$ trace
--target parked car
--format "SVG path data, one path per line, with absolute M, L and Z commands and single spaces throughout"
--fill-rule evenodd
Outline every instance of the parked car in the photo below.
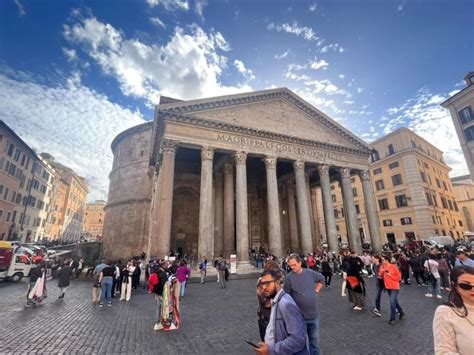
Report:
M 29 257 L 24 253 L 19 253 L 17 248 L 15 254 L 11 244 L 12 243 L 4 242 L 0 242 L 0 279 L 6 280 L 10 280 L 14 282 L 18 282 L 24 277 L 28 276 L 32 266 L 30 257 Z

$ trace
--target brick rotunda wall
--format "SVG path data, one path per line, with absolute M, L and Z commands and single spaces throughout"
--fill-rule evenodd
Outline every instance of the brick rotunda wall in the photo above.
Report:
M 151 180 L 149 176 L 149 160 L 151 145 L 152 121 L 129 129 L 119 134 L 112 143 L 112 149 L 114 157 L 112 170 L 109 176 L 110 182 L 107 204 L 105 208 L 103 239 L 103 253 L 106 258 L 125 260 L 133 256 L 140 255 L 142 251 L 145 251 L 148 240 L 150 207 L 151 199 Z

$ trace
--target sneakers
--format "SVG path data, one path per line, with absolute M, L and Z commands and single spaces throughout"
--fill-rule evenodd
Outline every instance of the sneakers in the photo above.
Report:
M 100 302 L 99 307 L 103 307 L 103 303 L 101 303 Z
M 383 316 L 382 315 L 378 309 L 376 308 L 375 307 L 372 311 L 372 313 L 379 317 Z
M 395 319 L 390 319 L 388 323 L 388 324 L 392 325 L 395 324 Z
M 156 323 L 154 326 L 154 330 L 157 331 L 163 329 L 163 325 L 160 323 Z
M 357 306 L 353 307 L 353 309 L 357 311 L 361 311 L 363 309 L 361 307 Z
M 435 296 L 439 299 L 440 299 L 444 298 L 440 295 Z
M 404 319 L 405 315 L 405 313 L 403 312 L 399 314 L 399 320 L 402 321 L 400 320 Z
M 341 293 L 341 296 L 344 297 L 346 296 L 346 293 Z
M 424 297 L 428 297 L 432 298 L 434 296 L 432 294 L 428 293 L 424 295 L 426 296 Z
M 112 302 L 111 304 L 110 302 L 106 305 L 110 307 L 111 305 L 112 307 Z

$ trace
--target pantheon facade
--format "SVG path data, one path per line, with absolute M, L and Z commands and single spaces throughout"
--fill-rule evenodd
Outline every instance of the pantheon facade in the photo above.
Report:
M 264 250 L 279 257 L 290 251 L 305 254 L 321 248 L 322 242 L 326 242 L 330 251 L 338 251 L 338 241 L 330 183 L 335 180 L 340 182 L 343 192 L 349 247 L 360 253 L 362 249 L 362 240 L 358 226 L 351 180 L 357 173 L 362 181 L 369 236 L 373 249 L 380 250 L 380 234 L 373 193 L 368 173 L 370 147 L 351 132 L 286 88 L 268 90 L 188 101 L 183 101 L 162 97 L 152 122 L 133 127 L 119 134 L 112 143 L 114 159 L 105 214 L 103 240 L 105 256 L 112 258 L 125 258 L 145 252 L 150 256 L 162 257 L 173 251 L 196 259 L 204 256 L 209 259 L 219 255 L 226 257 L 235 252 L 242 263 L 248 261 L 250 248 Z M 321 187 L 323 210 L 318 212 L 313 187 Z M 324 236 L 317 226 L 318 215 L 324 215 Z

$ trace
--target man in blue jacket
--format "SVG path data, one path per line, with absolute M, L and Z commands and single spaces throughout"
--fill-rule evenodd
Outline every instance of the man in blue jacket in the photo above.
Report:
M 270 319 L 266 331 L 265 338 L 265 342 L 260 342 L 259 347 L 255 349 L 257 354 L 309 354 L 306 339 L 306 332 L 303 317 L 298 307 L 292 298 L 283 290 L 279 273 L 272 270 L 267 270 L 262 273 L 261 278 L 261 283 L 265 296 L 272 299 L 272 305 Z

